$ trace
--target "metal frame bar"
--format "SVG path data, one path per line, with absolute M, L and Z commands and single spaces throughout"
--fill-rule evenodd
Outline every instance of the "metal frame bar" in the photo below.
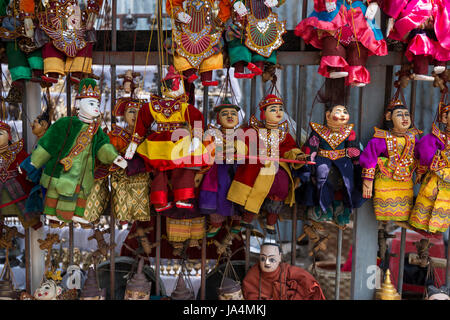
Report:
M 335 289 L 335 300 L 340 300 L 340 289 L 341 269 L 341 260 L 342 248 L 343 234 L 343 230 L 340 228 L 338 228 L 337 245 L 336 264 L 336 268 Z

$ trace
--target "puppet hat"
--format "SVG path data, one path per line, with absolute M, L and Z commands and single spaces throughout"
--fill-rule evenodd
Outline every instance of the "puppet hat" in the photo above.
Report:
M 227 98 L 225 98 L 222 103 L 216 106 L 213 110 L 215 113 L 219 113 L 222 109 L 228 108 L 232 108 L 236 110 L 236 111 L 240 111 L 241 108 L 240 107 L 236 105 L 231 103 L 231 101 Z
M 75 99 L 94 98 L 98 100 L 101 100 L 101 96 L 97 83 L 94 79 L 90 78 L 83 78 L 80 82 L 78 92 Z

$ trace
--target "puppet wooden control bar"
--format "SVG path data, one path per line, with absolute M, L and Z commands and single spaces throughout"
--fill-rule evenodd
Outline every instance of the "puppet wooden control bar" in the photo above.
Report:
M 217 288 L 222 299 L 374 299 L 398 299 L 404 292 L 405 258 L 412 233 L 428 241 L 416 244 L 417 254 L 411 261 L 434 274 L 443 275 L 442 261 L 430 257 L 442 241 L 442 234 L 448 228 L 449 210 L 437 200 L 430 205 L 424 193 L 448 175 L 448 136 L 442 128 L 450 123 L 446 98 L 448 75 L 446 65 L 450 52 L 441 30 L 433 30 L 433 23 L 449 24 L 441 15 L 426 17 L 412 30 L 402 30 L 402 19 L 414 14 L 403 0 L 393 8 L 385 1 L 303 0 L 301 21 L 294 30 L 288 30 L 272 9 L 285 2 L 273 0 L 218 0 L 219 15 L 211 15 L 213 0 L 203 0 L 200 10 L 189 1 L 169 0 L 164 10 L 162 0 L 158 0 L 151 31 L 117 31 L 117 0 L 89 1 L 81 23 L 89 24 L 107 6 L 111 8 L 111 30 L 90 30 L 80 40 L 84 47 L 61 46 L 58 30 L 51 30 L 49 18 L 24 12 L 21 17 L 26 32 L 30 19 L 37 21 L 49 39 L 42 49 L 43 67 L 41 87 L 55 85 L 60 77 L 66 76 L 66 117 L 56 121 L 38 143 L 25 124 L 40 114 L 41 91 L 38 83 L 21 78 L 20 68 L 14 68 L 10 54 L 12 36 L 1 28 L 2 38 L 9 37 L 7 56 L 14 88 L 22 88 L 24 149 L 32 154 L 21 173 L 32 177 L 33 170 L 41 170 L 40 184 L 47 189 L 43 211 L 53 226 L 66 223 L 69 229 L 69 264 L 74 263 L 74 224 L 92 228 L 98 247 L 93 256 L 97 274 L 108 272 L 107 297 L 89 272 L 86 276 L 86 290 L 58 292 L 58 286 L 53 286 L 55 298 L 97 298 L 118 299 L 118 278 L 124 265 L 123 256 L 134 257 L 124 299 L 150 299 L 150 294 L 169 299 L 195 299 L 189 277 L 184 274 L 188 259 L 199 259 L 201 263 L 199 299 L 211 298 L 207 285 L 207 258 L 224 262 Z M 208 143 L 195 144 L 195 133 L 203 132 L 215 121 L 216 129 L 236 130 L 238 123 L 233 122 L 243 108 L 235 98 L 227 75 L 220 103 L 210 104 L 211 87 L 217 86 L 210 71 L 234 66 L 233 76 L 240 79 L 244 93 L 246 132 L 255 131 L 259 140 L 242 140 L 244 154 L 239 154 L 238 141 L 232 145 L 236 158 L 254 159 L 246 152 L 263 141 L 269 148 L 269 160 L 275 142 L 281 159 L 277 173 L 261 174 L 266 163 L 232 165 L 206 162 Z M 22 299 L 36 299 L 43 279 L 50 281 L 44 267 L 43 250 L 38 244 L 48 240 L 36 224 L 24 223 L 30 215 L 22 215 L 21 221 L 25 228 L 26 292 Z M 116 97 L 117 67 L 121 65 L 157 66 L 158 93 L 145 102 L 133 95 L 136 88 L 133 73 L 124 75 L 123 88 L 130 86 L 130 97 Z M 101 99 L 97 83 L 90 69 L 91 64 L 109 65 L 111 74 L 111 130 L 108 135 L 93 121 L 89 101 Z M 436 123 L 419 139 L 416 105 L 418 86 L 422 81 L 442 96 Z M 311 255 L 327 252 L 333 242 L 335 276 L 332 284 L 329 267 L 310 273 L 297 266 L 298 244 L 308 238 Z M 308 284 L 312 293 L 306 295 L 298 290 L 289 297 L 254 280 L 261 278 L 269 284 L 273 271 Z M 181 270 L 173 293 L 167 297 L 160 275 L 163 258 L 181 259 Z M 281 261 L 280 220 L 291 220 L 290 264 Z M 376 271 L 389 276 L 389 267 L 398 293 L 391 295 L 368 284 Z M 260 246 L 260 263 L 252 267 L 251 237 L 260 233 L 255 228 L 255 214 L 263 229 L 266 243 Z M 134 222 L 120 255 L 116 256 L 116 224 L 126 220 Z M 439 155 L 432 159 L 420 154 L 421 140 L 439 143 Z M 109 239 L 96 223 L 108 208 L 101 200 L 115 197 L 109 204 Z M 318 91 L 312 89 L 309 66 L 317 66 L 324 84 Z M 343 241 L 352 225 L 351 255 L 343 267 Z M 118 126 L 116 116 L 126 121 L 129 109 L 136 113 L 131 132 Z M 149 272 L 138 257 L 155 262 L 151 288 L 142 273 Z M 225 136 L 216 132 L 212 137 L 215 153 L 226 149 Z M 203 92 L 202 113 L 195 107 L 194 86 L 200 82 Z M 424 218 L 425 207 L 432 206 L 445 217 L 442 221 Z M 170 140 L 169 133 L 184 127 L 190 132 L 174 144 Z M 187 40 L 202 37 L 200 29 L 208 31 L 207 49 Z M 56 187 L 66 174 L 83 177 L 79 182 Z M 381 8 L 381 31 L 370 15 L 376 6 Z M 400 242 L 388 239 L 393 225 L 401 227 Z M 73 117 L 72 83 L 79 83 L 76 95 L 77 115 Z M 9 248 L 8 229 L 2 229 L 1 248 Z M 172 18 L 172 30 L 163 31 L 163 16 Z M 387 44 L 383 35 L 390 25 L 394 23 L 390 38 L 395 44 Z M 413 182 L 421 182 L 421 192 L 414 203 Z M 293 89 L 288 102 L 280 88 L 289 84 Z M 121 200 L 117 190 L 125 186 L 134 189 Z M 176 159 L 200 160 L 191 166 L 177 164 Z M 450 263 L 446 258 L 445 283 L 450 284 Z M 53 12 L 62 12 L 63 6 L 49 0 Z M 176 145 L 182 149 L 184 144 L 189 153 L 174 156 Z M 428 75 L 428 59 L 424 56 L 433 56 L 434 70 Z M 93 31 L 96 35 L 96 44 L 83 40 Z M 433 47 L 433 52 L 418 53 L 425 43 Z M 32 1 L 15 1 L 23 11 Z M 242 277 L 232 273 L 242 261 Z M 295 76 L 288 80 L 286 71 L 279 68 L 291 68 Z M 450 10 L 440 1 L 432 1 L 441 10 Z M 266 133 L 276 129 L 276 142 Z M 203 128 L 195 128 L 195 121 L 203 120 Z M 298 238 L 298 222 L 305 232 Z M 296 124 L 284 119 L 289 112 Z M 131 192 L 148 195 L 137 199 Z M 220 187 L 228 190 L 220 198 Z M 23 41 L 19 50 L 29 49 Z M 314 109 L 315 104 L 322 104 L 324 109 Z M 95 177 L 86 178 L 92 168 Z M 211 119 L 213 107 L 217 119 Z M 348 124 L 350 113 L 354 124 Z M 271 262 L 268 255 L 277 256 Z

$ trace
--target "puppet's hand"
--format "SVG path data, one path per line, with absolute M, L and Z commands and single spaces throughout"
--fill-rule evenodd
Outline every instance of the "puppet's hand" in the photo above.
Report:
M 42 2 L 43 6 L 47 6 L 47 5 L 49 1 L 50 0 L 42 0 Z
M 125 158 L 125 159 L 129 160 L 132 159 L 136 151 L 138 144 L 134 142 L 131 142 L 128 147 L 126 151 Z
M 123 169 L 125 169 L 126 168 L 128 164 L 126 160 L 121 156 L 120 155 L 112 162 L 117 165 Z
M 373 184 L 373 180 L 370 180 L 364 179 L 363 184 L 363 198 L 364 198 L 368 199 L 372 197 Z
M 201 144 L 201 142 L 199 138 L 198 137 L 194 137 L 192 140 L 192 141 L 189 148 L 188 153 L 191 153 L 195 151 Z
M 200 185 L 203 179 L 204 175 L 203 173 L 197 173 L 195 176 L 194 180 L 195 186 L 195 188 L 198 188 Z
M 88 18 L 86 24 L 86 29 L 88 30 L 92 30 L 94 26 L 95 22 L 97 18 L 97 15 L 94 13 L 89 13 Z
M 336 8 L 336 4 L 335 2 L 327 1 L 326 0 L 325 4 L 327 12 L 333 12 Z
M 177 16 L 177 19 L 181 22 L 185 24 L 186 24 L 190 23 L 192 19 L 190 15 L 184 12 L 179 12 Z
M 24 21 L 25 33 L 28 38 L 33 38 L 34 36 L 34 24 L 32 19 L 28 17 L 29 18 L 25 18 Z
M 277 6 L 278 4 L 278 0 L 265 0 L 264 3 L 267 7 L 271 8 Z
M 248 11 L 246 7 L 242 1 L 237 1 L 233 6 L 234 10 L 237 12 L 240 17 L 242 17 L 248 14 Z
M 378 4 L 375 2 L 371 2 L 367 8 L 365 16 L 365 18 L 369 20 L 373 20 L 374 19 L 376 14 L 378 10 Z

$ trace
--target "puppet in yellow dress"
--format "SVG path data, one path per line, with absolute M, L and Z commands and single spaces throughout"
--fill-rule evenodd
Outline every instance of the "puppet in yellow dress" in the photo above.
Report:
M 121 168 L 114 164 L 110 165 L 104 165 L 100 164 L 96 166 L 94 177 L 96 180 L 86 203 L 85 219 L 91 222 L 97 220 L 106 209 L 111 199 L 111 210 L 113 210 L 116 219 L 123 221 L 131 221 L 135 220 L 144 221 L 150 220 L 150 202 L 149 198 L 150 188 L 150 177 L 148 172 L 143 169 L 143 162 L 139 162 L 139 157 L 137 154 L 130 162 L 126 170 Z M 144 101 L 134 98 L 128 97 L 119 99 L 113 111 L 113 116 L 118 117 L 123 117 L 128 127 L 123 128 L 115 124 L 112 125 L 112 130 L 108 134 L 111 143 L 120 154 L 124 155 L 127 148 L 131 140 L 137 115 Z M 108 177 L 110 178 L 111 186 L 111 192 L 109 189 Z
M 411 128 L 411 118 L 408 110 L 400 100 L 395 100 L 390 105 L 386 113 L 386 126 L 390 128 L 389 130 L 382 130 L 375 127 L 375 134 L 362 153 L 360 157 L 360 163 L 362 167 L 363 189 L 363 198 L 372 198 L 372 189 L 374 189 L 373 200 L 375 214 L 377 220 L 384 221 L 407 221 L 410 215 L 413 205 L 413 181 L 412 176 L 416 166 L 416 161 L 414 157 L 414 152 L 419 132 L 416 128 Z
M 432 132 L 421 139 L 417 147 L 416 156 L 419 160 L 419 164 L 417 181 L 421 181 L 424 174 L 426 174 L 424 178 L 412 213 L 409 220 L 410 225 L 418 229 L 424 230 L 431 233 L 444 232 L 448 229 L 450 222 L 450 104 L 441 104 L 439 109 L 440 122 L 446 125 L 446 129 L 443 131 L 439 130 L 438 126 L 433 123 Z

